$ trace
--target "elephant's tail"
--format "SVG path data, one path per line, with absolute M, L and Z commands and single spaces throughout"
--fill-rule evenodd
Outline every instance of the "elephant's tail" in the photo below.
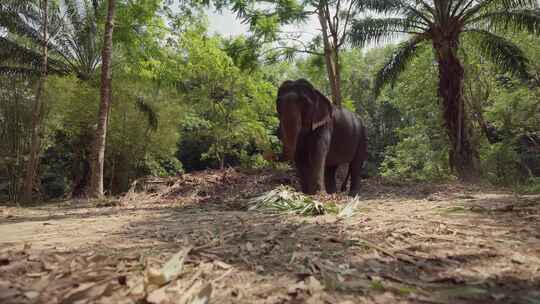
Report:
M 351 166 L 349 163 L 349 166 L 347 174 L 345 179 L 341 187 L 341 192 L 345 192 L 347 188 L 347 184 L 351 174 Z

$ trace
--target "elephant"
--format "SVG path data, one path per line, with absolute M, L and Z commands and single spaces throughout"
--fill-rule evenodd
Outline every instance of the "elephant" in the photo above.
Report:
M 349 196 L 355 196 L 359 193 L 360 187 L 361 171 L 367 158 L 367 138 L 366 129 L 359 117 L 343 107 L 334 105 L 308 81 L 304 79 L 284 81 L 279 88 L 276 101 L 279 124 L 278 136 L 283 145 L 283 150 L 279 160 L 294 162 L 300 181 L 302 193 L 314 194 L 320 191 L 331 193 L 337 193 L 336 172 L 339 166 L 343 164 L 348 164 L 348 172 L 347 177 L 342 187 L 342 191 L 346 190 L 347 179 L 350 175 L 350 183 Z

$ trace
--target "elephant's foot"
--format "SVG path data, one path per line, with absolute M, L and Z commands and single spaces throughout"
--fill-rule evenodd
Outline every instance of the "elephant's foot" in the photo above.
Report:
M 351 188 L 348 194 L 349 196 L 354 197 L 358 195 L 359 195 L 360 191 L 360 188 L 354 188 L 356 189 Z
M 332 181 L 327 182 L 325 186 L 326 190 L 326 193 L 331 194 L 333 194 L 337 192 L 337 186 L 334 179 L 333 183 Z
M 325 192 L 325 187 L 320 185 L 314 185 L 316 186 L 307 187 L 303 189 L 303 193 L 310 195 L 314 195 L 319 193 L 321 192 Z

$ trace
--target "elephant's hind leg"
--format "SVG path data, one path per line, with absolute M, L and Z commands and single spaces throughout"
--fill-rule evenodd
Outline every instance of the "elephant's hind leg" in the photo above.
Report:
M 327 193 L 332 194 L 337 192 L 336 175 L 337 167 L 326 167 L 325 172 L 325 185 Z
M 355 196 L 359 194 L 361 185 L 361 173 L 364 163 L 367 158 L 367 151 L 366 147 L 360 147 L 357 152 L 354 159 L 350 164 L 350 179 L 351 177 L 349 196 Z

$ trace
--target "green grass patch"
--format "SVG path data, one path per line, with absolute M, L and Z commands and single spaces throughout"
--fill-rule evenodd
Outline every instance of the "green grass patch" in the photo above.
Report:
M 396 289 L 396 290 L 398 293 L 404 296 L 408 296 L 409 295 L 417 292 L 417 289 L 413 287 L 401 286 Z
M 386 289 L 381 281 L 375 280 L 373 281 L 371 281 L 370 288 L 373 290 L 382 292 L 386 290 Z

